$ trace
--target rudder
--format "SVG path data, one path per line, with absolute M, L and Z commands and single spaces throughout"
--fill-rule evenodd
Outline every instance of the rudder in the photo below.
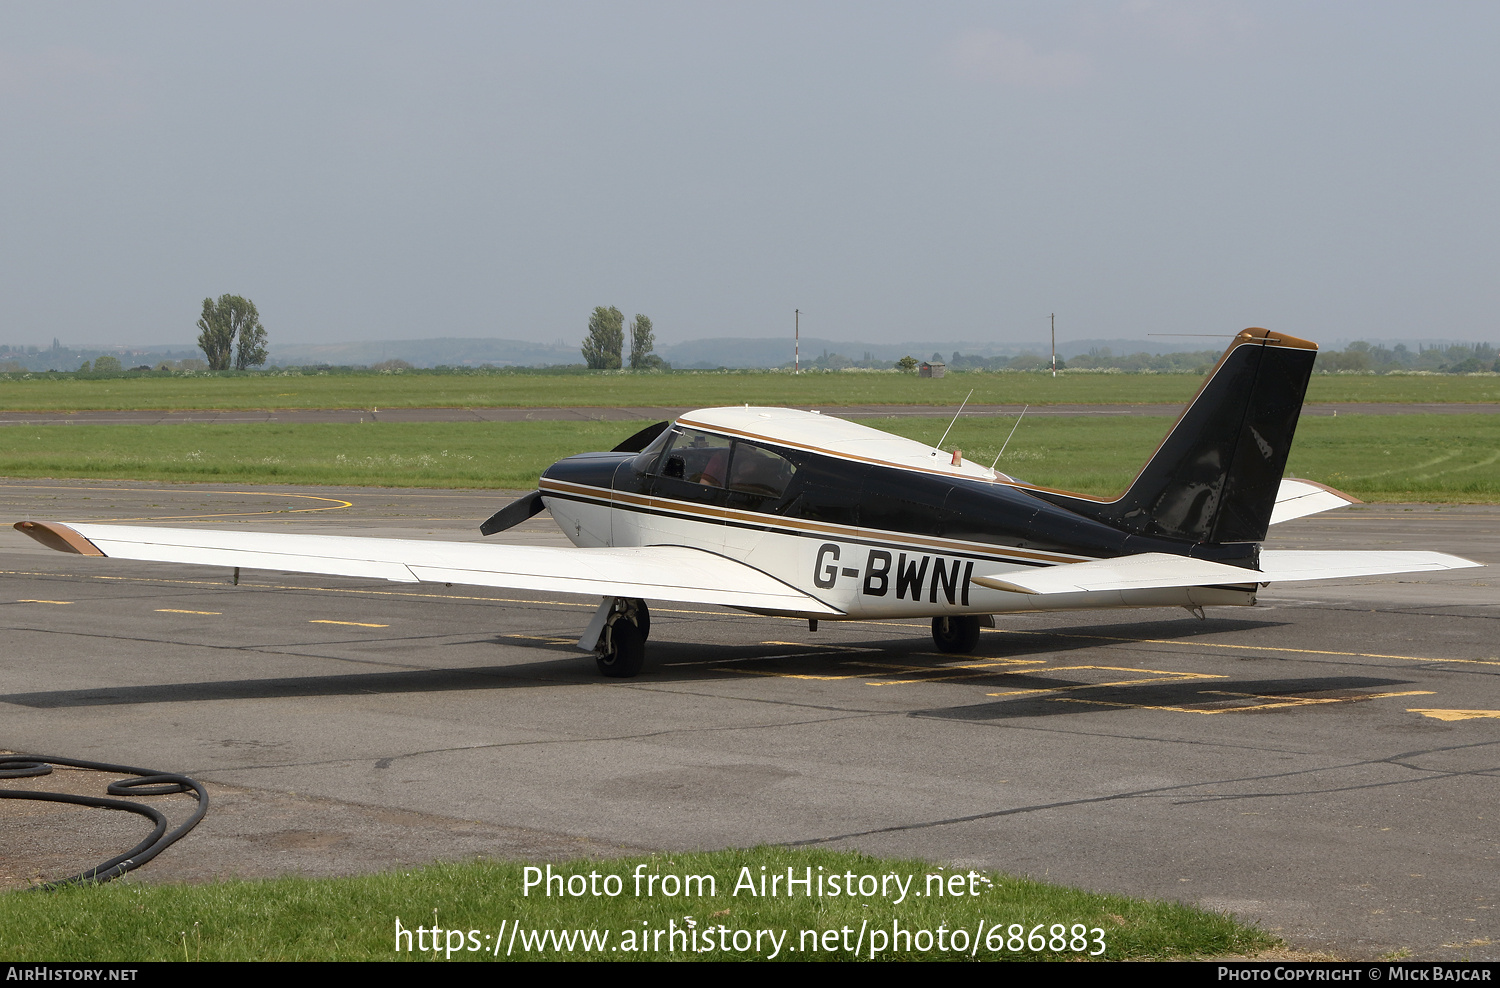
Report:
M 1202 543 L 1260 542 L 1265 536 L 1317 352 L 1315 343 L 1254 327 L 1240 332 L 1128 490 L 1117 500 L 1105 502 L 1076 495 L 1039 494 L 1074 511 L 1136 534 Z

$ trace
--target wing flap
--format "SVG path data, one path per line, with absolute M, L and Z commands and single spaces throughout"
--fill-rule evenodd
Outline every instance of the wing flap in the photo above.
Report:
M 993 589 L 1030 594 L 1054 594 L 1087 591 L 1116 591 L 1176 587 L 1231 586 L 1258 583 L 1310 581 L 1468 568 L 1483 565 L 1457 556 L 1429 551 L 1298 551 L 1270 550 L 1262 552 L 1258 571 L 1205 560 L 1160 553 L 1149 553 L 977 577 L 972 582 Z
M 51 547 L 87 545 L 110 557 L 147 561 L 213 565 L 384 579 L 399 582 L 438 582 L 603 596 L 622 596 L 830 616 L 843 612 L 747 564 L 692 547 L 568 548 L 162 528 L 74 523 L 25 523 L 17 528 Z

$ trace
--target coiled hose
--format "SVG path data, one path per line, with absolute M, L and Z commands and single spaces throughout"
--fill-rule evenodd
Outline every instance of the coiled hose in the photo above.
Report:
M 187 820 L 168 834 L 168 820 L 161 811 L 147 804 L 126 800 L 42 791 L 0 789 L 0 798 L 30 799 L 128 811 L 150 818 L 155 825 L 151 834 L 133 848 L 77 875 L 33 887 L 39 890 L 53 889 L 76 884 L 107 882 L 148 862 L 195 827 L 205 815 L 208 807 L 208 795 L 202 784 L 186 776 L 126 766 L 28 754 L 0 755 L 0 779 L 43 776 L 51 773 L 53 765 L 81 768 L 134 777 L 111 782 L 106 791 L 111 796 L 152 796 L 191 792 L 196 793 L 197 809 Z

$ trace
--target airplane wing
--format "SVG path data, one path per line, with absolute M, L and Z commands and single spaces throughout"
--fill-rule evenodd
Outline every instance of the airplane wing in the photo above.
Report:
M 83 554 L 147 561 L 200 564 L 383 579 L 399 582 L 434 582 L 720 605 L 742 608 L 830 616 L 844 613 L 746 564 L 699 549 L 676 546 L 625 548 L 566 548 L 347 537 L 215 531 L 73 523 L 18 522 L 13 527 L 53 549 Z
M 1261 553 L 1261 569 L 1257 571 L 1206 560 L 1161 553 L 1149 553 L 972 578 L 974 583 L 994 589 L 1030 594 L 1042 594 L 1200 586 L 1232 586 L 1253 583 L 1309 581 L 1477 567 L 1483 564 L 1447 554 L 1427 551 L 1296 551 L 1268 550 Z
M 1288 478 L 1283 478 L 1280 483 L 1269 524 L 1273 525 L 1293 519 L 1362 502 L 1352 496 L 1313 481 Z

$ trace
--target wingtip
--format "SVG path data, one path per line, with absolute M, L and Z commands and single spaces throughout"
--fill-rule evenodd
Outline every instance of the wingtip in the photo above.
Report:
M 54 550 L 76 554 L 102 557 L 106 554 L 71 527 L 60 523 L 48 523 L 29 521 L 14 522 L 13 528 Z

